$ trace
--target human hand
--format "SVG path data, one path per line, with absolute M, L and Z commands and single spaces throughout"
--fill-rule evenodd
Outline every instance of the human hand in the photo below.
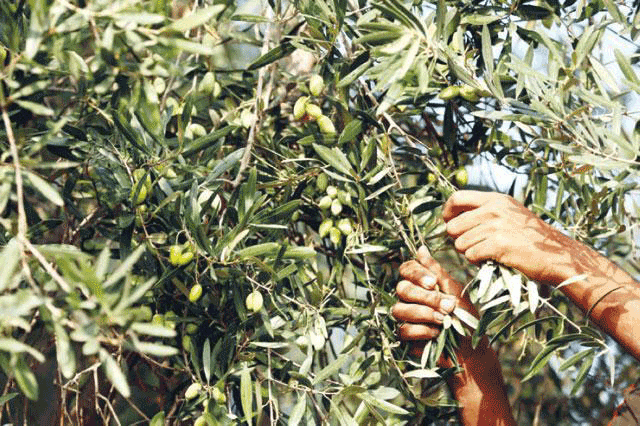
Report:
M 487 260 L 494 260 L 499 263 L 517 269 L 531 279 L 541 283 L 555 285 L 567 278 L 567 273 L 563 273 L 568 267 L 585 261 L 588 257 L 589 248 L 566 236 L 545 222 L 524 206 L 508 195 L 467 190 L 456 192 L 448 199 L 443 208 L 443 217 L 447 225 L 447 231 L 455 240 L 455 248 L 463 253 L 470 262 L 475 263 Z
M 449 275 L 429 253 L 424 245 L 418 251 L 416 259 L 403 263 L 400 267 L 400 275 L 404 279 L 397 284 L 397 294 L 401 301 L 392 307 L 392 315 L 399 321 L 407 321 L 399 327 L 400 339 L 414 342 L 412 353 L 419 356 L 422 351 L 426 340 L 437 338 L 442 329 L 442 321 L 439 316 L 451 313 L 455 307 L 459 307 L 476 316 L 477 312 L 466 294 L 462 294 L 463 286 Z M 470 336 L 461 336 L 456 351 L 456 355 L 460 370 L 455 374 L 449 376 L 447 380 L 454 397 L 459 403 L 458 412 L 463 425 L 493 425 L 510 426 L 515 424 L 506 395 L 501 371 L 496 354 L 488 345 L 487 338 L 483 339 L 477 347 L 473 349 Z M 442 367 L 453 367 L 453 361 L 442 356 L 438 363 Z
M 400 274 L 403 280 L 399 282 L 396 288 L 397 294 L 401 302 L 396 303 L 392 309 L 392 314 L 401 324 L 398 331 L 401 340 L 412 342 L 412 352 L 415 356 L 420 354 L 424 346 L 425 341 L 437 338 L 442 329 L 442 323 L 445 315 L 450 314 L 458 306 L 474 314 L 476 312 L 467 295 L 461 296 L 463 286 L 451 277 L 429 253 L 424 245 L 418 251 L 416 260 L 412 260 L 404 263 L 400 266 Z

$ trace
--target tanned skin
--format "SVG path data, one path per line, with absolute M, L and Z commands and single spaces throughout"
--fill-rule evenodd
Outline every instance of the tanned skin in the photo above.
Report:
M 472 264 L 490 260 L 515 268 L 535 282 L 553 287 L 572 277 L 584 275 L 583 279 L 564 286 L 560 290 L 585 312 L 590 312 L 590 319 L 613 338 L 636 359 L 640 360 L 640 286 L 630 275 L 586 245 L 566 236 L 546 223 L 513 198 L 503 194 L 472 191 L 458 191 L 450 197 L 443 207 L 443 217 L 447 225 L 447 232 L 455 241 L 455 246 Z M 477 316 L 477 312 L 466 295 L 461 295 L 462 285 L 451 278 L 429 254 L 425 247 L 420 247 L 416 259 L 400 265 L 400 274 L 403 279 L 397 286 L 397 294 L 400 300 L 393 308 L 392 314 L 400 323 L 399 336 L 402 340 L 413 342 L 422 341 L 412 349 L 418 354 L 426 339 L 435 339 L 440 333 L 443 314 L 450 313 L 456 305 Z M 459 414 L 463 425 L 515 425 L 504 388 L 504 383 L 496 354 L 484 339 L 475 350 L 471 349 L 470 338 L 465 336 L 461 341 L 457 358 L 463 371 L 450 379 L 449 384 L 454 396 L 460 403 Z M 448 360 L 440 360 L 443 366 L 451 365 Z

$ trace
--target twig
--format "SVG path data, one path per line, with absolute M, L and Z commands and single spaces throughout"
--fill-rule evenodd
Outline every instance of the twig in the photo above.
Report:
M 13 157 L 13 163 L 15 170 L 16 193 L 17 197 L 18 213 L 18 235 L 19 239 L 26 236 L 27 232 L 27 223 L 24 205 L 23 183 L 21 169 L 16 142 L 12 127 L 5 103 L 4 95 L 0 95 L 0 107 L 10 147 L 11 156 Z M 24 256 L 23 248 L 21 245 L 21 251 Z
M 60 275 L 46 259 L 28 239 L 24 236 L 18 235 L 18 241 L 38 260 L 41 265 L 47 272 L 60 286 L 63 290 L 69 293 L 72 291 L 71 287 Z
M 268 102 L 268 98 L 263 104 L 263 91 L 265 68 L 261 68 L 258 75 L 258 82 L 256 90 L 256 94 L 254 107 L 255 119 L 251 126 L 247 140 L 247 144 L 245 148 L 238 172 L 232 184 L 233 188 L 237 188 L 242 180 L 244 171 L 247 169 L 251 158 L 251 153 L 255 141 L 257 128 L 261 125 L 262 117 L 264 109 L 265 109 Z M 261 54 L 263 55 L 268 52 L 271 36 L 270 38 L 271 31 L 268 29 L 265 34 Z

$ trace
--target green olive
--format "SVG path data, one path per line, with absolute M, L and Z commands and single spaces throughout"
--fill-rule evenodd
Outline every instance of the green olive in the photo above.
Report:
M 143 203 L 146 199 L 148 194 L 148 191 L 146 186 L 142 185 L 139 189 L 136 197 L 137 184 L 133 186 L 131 191 L 130 196 L 131 201 L 136 205 Z
M 477 101 L 479 98 L 478 92 L 474 87 L 467 85 L 463 85 L 460 89 L 460 94 L 464 99 L 468 101 L 473 102 Z
M 185 393 L 185 399 L 190 400 L 198 396 L 198 395 L 202 389 L 202 385 L 201 384 L 196 382 L 197 383 L 192 383 L 187 389 Z
M 337 196 L 338 200 L 344 205 L 351 206 L 352 204 L 351 195 L 346 191 L 338 191 Z
M 155 325 L 164 326 L 165 324 L 165 320 L 163 315 L 158 313 L 157 313 L 153 315 L 151 323 Z
M 193 303 L 197 302 L 200 298 L 202 296 L 203 290 L 202 286 L 199 284 L 194 284 L 191 288 L 188 297 L 189 301 Z
M 323 90 L 324 88 L 324 81 L 322 77 L 319 75 L 315 74 L 310 77 L 309 84 L 309 90 L 313 96 L 319 96 Z
M 214 387 L 211 394 L 213 398 L 218 404 L 225 404 L 227 399 L 226 396 L 218 387 Z
M 164 79 L 160 77 L 156 77 L 153 81 L 153 85 L 155 90 L 158 95 L 163 94 L 166 89 L 166 84 Z
M 193 136 L 193 138 L 198 138 L 206 135 L 207 133 L 206 129 L 201 124 L 197 123 L 192 123 L 187 127 L 187 131 L 191 133 Z
M 442 90 L 439 95 L 438 95 L 440 99 L 445 100 L 449 100 L 459 96 L 460 92 L 460 90 L 458 86 L 449 86 Z
M 169 260 L 172 265 L 176 266 L 180 266 L 188 264 L 192 260 L 194 256 L 194 250 L 188 242 L 182 245 L 174 245 L 170 247 L 170 255 Z
M 349 234 L 353 233 L 353 228 L 351 220 L 347 218 L 343 218 L 345 219 L 342 219 L 338 222 L 337 227 L 341 232 L 343 234 L 346 236 L 351 235 Z
M 343 210 L 343 206 L 339 199 L 335 199 L 332 201 L 331 208 L 331 212 L 334 216 L 338 216 L 342 211 Z
M 315 120 L 322 116 L 322 111 L 320 107 L 308 101 L 305 105 L 305 111 L 308 116 L 314 120 Z
M 293 118 L 296 120 L 301 120 L 304 116 L 306 113 L 306 106 L 308 102 L 309 98 L 306 96 L 300 96 L 296 101 L 293 108 Z
M 456 171 L 455 176 L 455 180 L 457 184 L 459 187 L 463 187 L 467 185 L 468 183 L 468 174 L 465 168 L 461 168 Z
M 327 195 L 328 196 L 332 199 L 336 198 L 338 194 L 338 190 L 335 186 L 331 185 L 329 187 L 328 185 L 325 191 Z
M 330 239 L 333 244 L 337 246 L 339 245 L 342 239 L 342 234 L 341 232 L 338 228 L 334 227 L 330 229 L 329 235 Z
M 320 225 L 318 231 L 319 236 L 322 238 L 326 237 L 329 233 L 330 230 L 333 226 L 333 220 L 329 218 L 326 218 Z
M 326 195 L 322 197 L 318 203 L 318 206 L 323 210 L 325 210 L 331 207 L 332 203 L 332 198 L 328 195 Z
M 257 290 L 255 290 L 247 296 L 245 302 L 246 308 L 250 311 L 255 313 L 259 311 L 263 306 L 263 295 Z
M 204 415 L 200 415 L 195 421 L 193 425 L 196 426 L 207 426 L 207 421 L 205 416 Z
M 316 181 L 316 187 L 319 191 L 323 192 L 327 190 L 329 180 L 328 175 L 324 173 L 321 173 L 317 176 Z
M 213 72 L 209 71 L 203 77 L 199 85 L 198 90 L 202 93 L 210 94 L 213 91 L 215 83 L 216 83 L 215 76 Z
M 336 135 L 336 130 L 334 125 L 330 118 L 324 115 L 320 115 L 317 119 L 317 123 L 320 130 L 324 135 L 333 136 L 331 135 Z
M 187 335 L 183 335 L 182 338 L 182 348 L 187 351 L 189 352 L 191 349 L 191 337 Z

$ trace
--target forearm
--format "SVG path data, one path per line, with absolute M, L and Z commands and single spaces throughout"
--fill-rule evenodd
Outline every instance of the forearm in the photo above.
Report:
M 587 247 L 579 243 L 575 243 L 572 257 L 565 256 L 566 261 L 558 264 L 559 275 L 556 279 L 556 285 L 569 278 L 579 275 L 585 275 L 584 279 L 562 287 L 561 291 L 585 312 L 590 312 L 591 321 L 612 337 L 628 352 L 640 361 L 640 341 L 637 337 L 640 333 L 640 285 L 633 278 L 614 263 Z
M 449 385 L 454 397 L 459 403 L 459 415 L 462 424 L 466 426 L 472 425 L 493 426 L 510 426 L 516 424 L 512 414 L 506 392 L 502 374 L 498 359 L 495 352 L 489 347 L 485 337 L 476 349 L 473 349 L 469 338 L 462 338 L 458 355 L 458 361 L 462 371 L 452 376 L 449 380 Z

